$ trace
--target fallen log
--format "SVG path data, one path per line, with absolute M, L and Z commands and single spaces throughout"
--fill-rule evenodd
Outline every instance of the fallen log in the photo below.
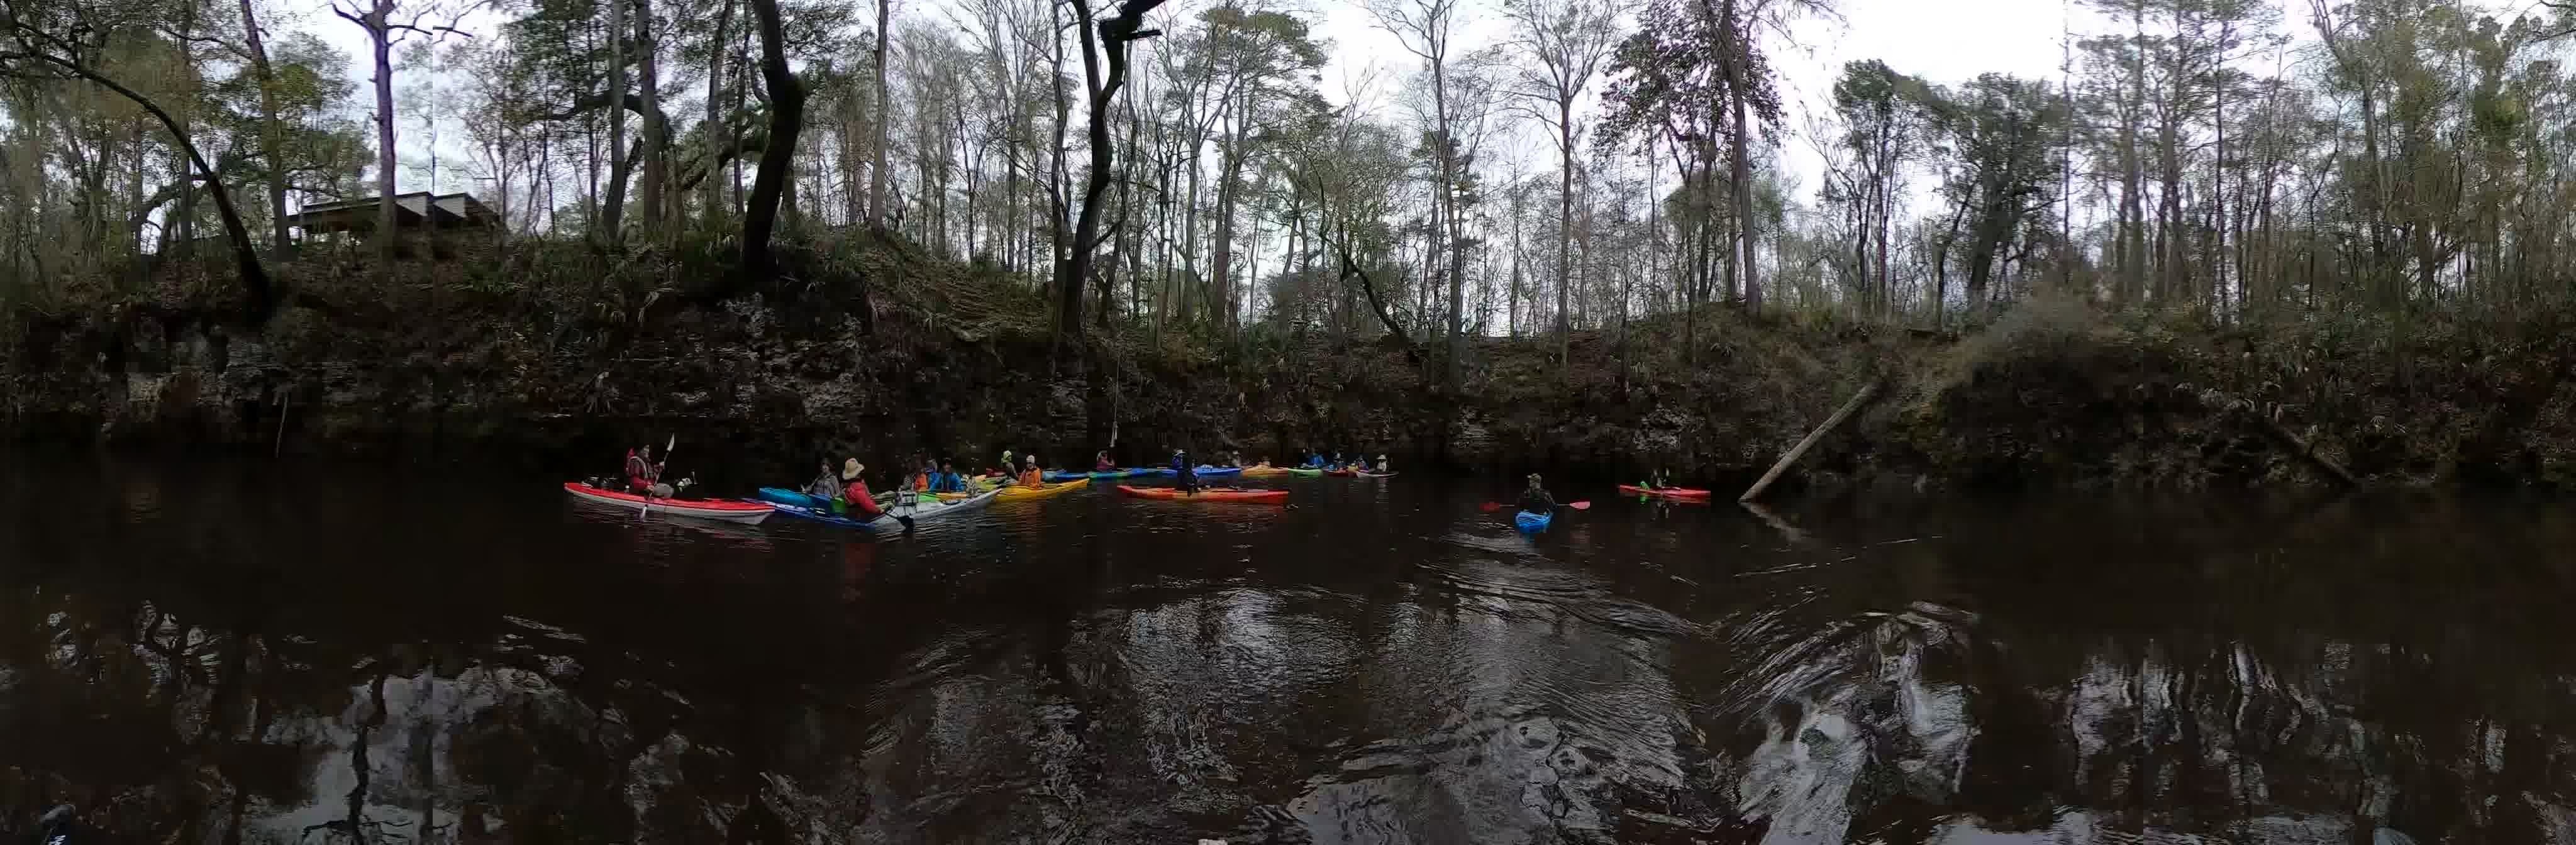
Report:
M 1793 465 L 1827 433 L 1839 426 L 1880 390 L 1881 381 L 1873 379 L 1822 423 L 1781 457 L 1764 475 L 1739 497 L 1739 502 L 1750 502 L 1758 499 L 1763 492 Z
M 2329 476 L 2350 487 L 2363 486 L 2359 479 L 2339 464 L 2317 450 L 2306 440 L 2282 425 L 2270 415 L 2249 410 L 2245 412 L 2254 417 L 2262 431 L 2297 456 L 2304 459 Z

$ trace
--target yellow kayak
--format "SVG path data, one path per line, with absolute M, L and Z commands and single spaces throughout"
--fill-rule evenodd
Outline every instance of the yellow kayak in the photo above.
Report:
M 1266 466 L 1245 467 L 1240 471 L 1240 476 L 1249 477 L 1278 476 L 1290 474 L 1290 470 L 1282 467 Z
M 1085 478 L 1053 484 L 1043 484 L 1037 487 L 1016 486 L 1004 487 L 998 491 L 996 498 L 1003 501 L 1044 499 L 1087 486 L 1090 480 Z

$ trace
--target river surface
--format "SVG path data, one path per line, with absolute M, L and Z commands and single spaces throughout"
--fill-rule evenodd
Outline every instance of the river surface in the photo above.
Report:
M 693 524 L 572 503 L 551 479 L 324 465 L 149 461 L 0 453 L 0 828 L 19 830 L 39 807 L 70 800 L 95 824 L 138 842 L 1070 842 L 2471 843 L 2576 842 L 2575 522 L 2551 505 L 2424 496 L 1848 501 L 1756 513 L 1730 506 L 1657 507 L 1568 486 L 1558 496 L 1597 502 L 1532 540 L 1475 505 L 1508 490 L 1468 481 L 1295 479 L 1287 508 L 1144 502 L 1097 491 L 1014 505 L 889 541 L 781 519 L 755 528 Z

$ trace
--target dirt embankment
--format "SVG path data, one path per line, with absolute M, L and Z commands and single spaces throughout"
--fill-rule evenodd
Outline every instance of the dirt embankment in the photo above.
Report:
M 1533 467 L 1623 479 L 1661 465 L 1683 478 L 1737 490 L 1865 383 L 1882 382 L 1880 397 L 1806 456 L 1791 486 L 2231 486 L 2335 483 L 2330 464 L 2373 484 L 2467 483 L 2576 487 L 2576 393 L 2566 378 L 2576 345 L 2557 314 L 2497 323 L 2322 321 L 2262 329 L 2106 316 L 2066 301 L 2025 302 L 1964 339 L 1887 327 L 1781 317 L 1750 320 L 1721 308 L 1572 337 L 1472 343 L 1458 391 L 1445 391 L 1392 340 L 1335 341 L 1319 330 L 1262 324 L 1234 337 L 1113 324 L 1083 349 L 1062 351 L 1046 325 L 1041 294 L 1000 274 L 925 256 L 900 243 L 864 240 L 798 248 L 788 274 L 715 301 L 697 281 L 730 271 L 717 244 L 611 260 L 565 244 L 522 247 L 506 260 L 484 250 L 407 266 L 387 281 L 352 256 L 313 256 L 287 267 L 288 306 L 255 330 L 231 324 L 217 285 L 180 278 L 144 292 L 12 308 L 0 324 L 0 432 L 20 440 L 224 447 L 302 453 L 356 451 L 511 458 L 560 470 L 632 442 L 681 433 L 701 460 L 747 475 L 799 474 L 822 455 L 857 455 L 885 462 L 918 453 L 986 459 L 1009 447 L 1074 464 L 1112 443 L 1123 461 L 1147 461 L 1176 447 L 1283 457 L 1303 448 L 1380 451 L 1498 472 Z

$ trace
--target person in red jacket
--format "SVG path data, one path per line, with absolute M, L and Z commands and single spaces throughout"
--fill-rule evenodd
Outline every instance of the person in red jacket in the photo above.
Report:
M 628 490 L 634 494 L 667 497 L 672 494 L 671 488 L 658 484 L 658 477 L 662 470 L 662 466 L 653 462 L 651 446 L 647 444 L 630 451 L 627 457 L 625 472 L 627 477 Z
M 865 466 L 854 459 L 845 459 L 841 475 L 845 485 L 843 492 L 842 503 L 846 511 L 865 519 L 873 519 L 882 514 L 882 508 L 874 501 L 862 477 Z

